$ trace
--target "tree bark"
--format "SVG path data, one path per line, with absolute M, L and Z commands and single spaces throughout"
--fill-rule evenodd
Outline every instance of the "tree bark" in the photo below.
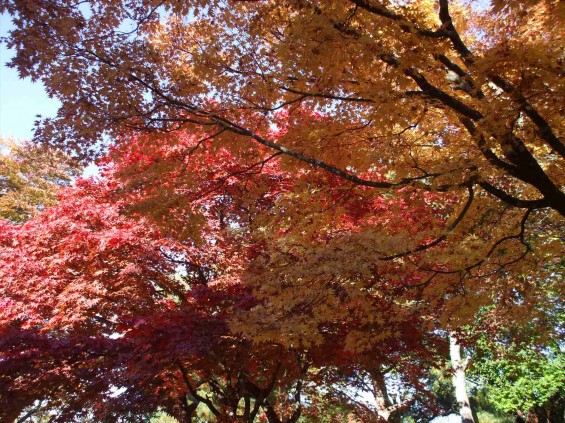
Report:
M 550 399 L 550 402 L 547 408 L 548 410 L 548 419 L 549 423 L 565 423 L 565 397 L 560 396 L 560 394 L 556 394 L 555 396 Z
M 371 372 L 371 376 L 375 400 L 376 404 L 377 414 L 380 420 L 386 422 L 391 422 L 396 423 L 401 421 L 397 411 L 397 408 L 392 402 L 389 397 L 385 381 L 385 375 L 381 372 L 377 371 L 375 372 Z
M 462 423 L 476 423 L 472 411 L 466 388 L 466 361 L 462 360 L 461 355 L 461 347 L 458 343 L 455 335 L 452 331 L 449 336 L 450 344 L 450 356 L 453 372 L 453 383 L 455 390 L 456 399 L 459 406 L 459 413 L 462 419 Z

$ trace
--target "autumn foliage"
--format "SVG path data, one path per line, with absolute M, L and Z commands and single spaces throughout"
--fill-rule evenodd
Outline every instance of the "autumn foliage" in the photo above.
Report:
M 57 191 L 59 187 L 70 184 L 73 178 L 79 175 L 79 167 L 76 161 L 58 151 L 29 143 L 18 143 L 14 140 L 0 138 L 0 176 L 0 218 L 18 222 L 23 222 L 46 207 L 57 204 Z
M 0 404 L 7 422 L 41 409 L 50 411 L 54 420 L 137 421 L 161 410 L 181 421 L 314 421 L 332 412 L 344 421 L 399 421 L 404 412 L 422 422 L 443 411 L 426 385 L 431 368 L 444 367 L 448 334 L 469 349 L 482 336 L 496 336 L 501 329 L 545 320 L 552 306 L 539 306 L 562 298 L 563 218 L 565 214 L 563 120 L 563 4 L 557 1 L 470 2 L 428 1 L 97 1 L 85 2 L 0 0 L 0 11 L 12 14 L 15 26 L 7 41 L 18 52 L 12 64 L 22 75 L 38 79 L 63 103 L 56 117 L 41 121 L 36 140 L 86 161 L 96 159 L 102 173 L 93 180 L 79 179 L 37 208 L 18 199 L 24 213 L 0 223 Z M 372 404 L 354 396 L 361 391 L 371 392 Z M 396 383 L 396 398 L 386 391 Z

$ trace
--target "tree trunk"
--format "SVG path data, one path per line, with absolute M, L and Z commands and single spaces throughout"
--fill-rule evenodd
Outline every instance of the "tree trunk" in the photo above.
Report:
M 453 383 L 455 390 L 456 399 L 459 406 L 459 413 L 462 419 L 462 423 L 476 423 L 472 411 L 466 388 L 466 362 L 461 359 L 461 347 L 457 342 L 456 335 L 452 332 L 449 336 L 450 344 L 450 355 L 453 371 Z
M 529 411 L 526 417 L 526 422 L 529 423 L 548 423 L 548 414 L 546 409 L 540 406 L 535 406 L 533 409 L 529 410 Z
M 397 407 L 392 402 L 389 397 L 385 381 L 385 375 L 381 372 L 371 372 L 371 376 L 375 399 L 378 418 L 385 422 L 391 422 L 396 423 L 401 421 L 397 411 Z
M 565 423 L 565 398 L 559 396 L 561 395 L 557 394 L 551 398 L 548 407 L 548 415 L 549 413 L 548 419 L 549 423 Z
M 181 402 L 184 413 L 184 422 L 187 423 L 192 423 L 195 416 L 195 413 L 197 408 L 199 404 L 198 402 L 189 402 L 187 396 L 188 395 L 182 395 L 181 398 Z

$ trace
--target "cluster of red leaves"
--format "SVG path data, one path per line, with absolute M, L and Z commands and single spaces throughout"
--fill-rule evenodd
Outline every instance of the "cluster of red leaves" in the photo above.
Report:
M 66 421 L 91 415 L 104 420 L 153 412 L 160 407 L 184 421 L 187 395 L 193 395 L 201 385 L 214 382 L 225 385 L 226 397 L 211 405 L 220 419 L 228 419 L 243 393 L 266 397 L 274 387 L 294 382 L 304 371 L 296 353 L 274 344 L 256 346 L 244 338 L 231 333 L 227 325 L 231 308 L 245 309 L 253 303 L 249 289 L 235 283 L 221 283 L 220 268 L 211 269 L 211 262 L 197 265 L 190 262 L 190 249 L 161 237 L 157 229 L 142 219 L 135 220 L 120 214 L 118 205 L 106 201 L 107 187 L 84 181 L 61 193 L 61 204 L 46 211 L 21 226 L 1 221 L 0 256 L 0 295 L 3 306 L 0 317 L 0 406 L 3 420 L 12 421 L 27 407 L 32 407 L 38 399 L 56 412 L 55 421 Z M 179 262 L 190 263 L 182 271 L 174 268 Z

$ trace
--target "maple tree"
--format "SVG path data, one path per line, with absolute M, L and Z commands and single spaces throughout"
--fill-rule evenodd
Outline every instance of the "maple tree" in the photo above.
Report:
M 139 415 L 161 408 L 182 420 L 190 421 L 199 404 L 205 404 L 218 421 L 253 421 L 258 412 L 264 409 L 269 421 L 278 423 L 289 410 L 295 421 L 300 414 L 300 382 L 307 368 L 300 353 L 277 345 L 254 346 L 243 338 L 231 334 L 226 323 L 226 315 L 233 306 L 243 307 L 250 295 L 235 283 L 211 286 L 189 267 L 182 276 L 176 276 L 173 267 L 179 264 L 181 255 L 166 249 L 178 259 L 170 259 L 161 249 L 166 247 L 166 240 L 159 237 L 156 228 L 119 216 L 117 206 L 104 202 L 100 195 L 103 188 L 82 181 L 79 186 L 62 193 L 62 202 L 22 225 L 1 222 L 0 307 L 0 364 L 2 419 L 12 422 L 23 410 L 40 400 L 43 408 L 55 410 L 54 419 L 61 421 L 92 416 L 105 419 Z M 298 383 L 296 404 L 284 397 L 274 397 L 271 390 Z M 214 394 L 212 398 L 199 393 L 204 385 Z M 240 414 L 240 399 L 244 404 Z
M 91 413 L 109 418 L 149 412 L 160 407 L 183 419 L 204 403 L 218 419 L 249 416 L 249 422 L 263 408 L 269 421 L 277 421 L 292 385 L 331 386 L 371 383 L 377 406 L 375 411 L 345 399 L 350 411 L 365 421 L 383 419 L 394 422 L 413 400 L 391 403 L 384 378 L 391 370 L 407 377 L 407 382 L 422 390 L 418 380 L 423 360 L 433 361 L 442 344 L 429 333 L 444 312 L 438 304 L 445 306 L 458 297 L 448 298 L 453 283 L 447 278 L 440 298 L 420 271 L 417 255 L 408 263 L 374 259 L 359 253 L 375 242 L 399 243 L 429 227 L 442 225 L 448 213 L 437 207 L 432 195 L 429 204 L 410 204 L 401 196 L 382 196 L 364 188 L 355 189 L 314 169 L 295 174 L 267 152 L 217 138 L 206 140 L 214 145 L 196 149 L 206 136 L 188 132 L 165 138 L 156 146 L 152 137 L 128 138 L 128 144 L 114 147 L 103 167 L 107 186 L 83 184 L 62 198 L 61 206 L 48 210 L 22 227 L 5 225 L 3 280 L 5 308 L 5 374 L 33 385 L 6 383 L 6 410 L 16 405 L 16 411 L 40 398 L 50 398 L 49 406 L 62 409 L 60 419 Z M 328 222 L 304 219 L 301 226 L 290 226 L 282 209 L 307 217 L 314 212 L 300 203 L 300 192 L 317 188 L 323 206 L 333 217 Z M 136 295 L 120 294 L 108 303 L 97 298 L 107 285 L 115 286 L 117 274 L 127 278 L 117 284 Z M 282 397 L 265 394 L 264 383 L 279 365 L 285 371 L 276 378 Z M 139 213 L 157 224 L 168 238 L 157 238 L 157 229 L 147 232 Z M 321 368 L 312 374 L 296 365 L 296 358 L 304 354 L 308 365 Z M 48 335 L 60 325 L 73 335 L 64 340 Z M 185 277 L 171 280 L 172 264 L 184 267 Z M 192 384 L 206 387 L 212 398 L 191 391 Z M 128 386 L 126 393 L 112 398 L 112 386 Z M 343 403 L 345 397 L 335 388 L 329 402 Z M 29 316 L 36 303 L 47 310 L 36 317 Z M 232 330 L 251 336 L 259 345 L 254 346 Z M 298 401 L 289 415 L 300 416 L 302 407 Z M 108 369 L 97 374 L 83 370 L 94 367 Z M 260 365 L 245 362 L 241 355 L 255 358 Z M 45 329 L 27 331 L 28 324 Z M 72 397 L 78 386 L 86 392 Z M 191 160 L 185 161 L 185 151 L 191 151 Z M 126 211 L 132 218 L 120 216 L 119 210 Z M 110 336 L 115 334 L 126 334 L 114 341 Z M 147 253 L 154 261 L 148 269 Z M 72 363 L 62 369 L 58 361 Z M 376 236 L 385 227 L 387 236 Z M 278 227 L 274 234 L 264 228 Z M 241 411 L 241 401 L 250 408 Z M 140 256 L 145 267 L 138 268 Z M 440 200 L 449 194 L 437 193 Z M 190 393 L 192 402 L 183 402 Z M 54 384 L 61 392 L 53 394 Z
M 315 189 L 305 186 L 294 195 L 294 208 L 283 207 L 298 237 L 311 233 L 320 238 L 319 225 L 302 226 L 307 206 L 317 222 L 329 222 L 330 213 L 321 198 L 335 185 L 374 197 L 390 195 L 402 197 L 411 211 L 421 205 L 446 211 L 443 222 L 415 231 L 396 231 L 395 243 L 387 231 L 370 234 L 362 252 L 375 252 L 363 261 L 404 259 L 416 254 L 419 268 L 435 286 L 430 295 L 436 301 L 442 284 L 452 288 L 457 284 L 486 300 L 485 287 L 494 293 L 496 286 L 480 282 L 487 277 L 500 281 L 508 274 L 517 274 L 563 251 L 561 243 L 545 244 L 543 255 L 527 237 L 561 221 L 564 212 L 563 175 L 561 49 L 563 30 L 551 20 L 563 18 L 563 5 L 556 1 L 495 2 L 481 10 L 460 2 L 284 1 L 169 1 L 147 2 L 92 1 L 82 5 L 69 1 L 35 2 L 4 0 L 0 9 L 12 15 L 15 27 L 6 41 L 18 51 L 12 63 L 22 75 L 40 79 L 63 104 L 55 118 L 45 120 L 38 129 L 37 138 L 89 158 L 99 149 L 100 135 L 112 135 L 117 145 L 130 142 L 127 134 L 143 134 L 157 150 L 164 136 L 184 131 L 206 132 L 203 137 L 238 146 L 247 157 L 233 154 L 234 166 L 241 159 L 258 170 L 269 153 L 295 175 L 317 169 L 321 179 Z M 272 234 L 280 223 L 273 220 L 267 229 Z M 273 130 L 284 116 L 282 133 Z M 191 161 L 191 150 L 184 150 L 185 162 Z M 201 141 L 199 149 L 218 144 Z M 158 173 L 151 181 L 163 181 Z M 470 310 L 462 316 L 473 318 Z
M 199 405 L 204 404 L 218 421 L 254 421 L 261 409 L 268 422 L 295 421 L 302 412 L 301 396 L 308 368 L 314 358 L 318 366 L 334 365 L 338 343 L 333 343 L 333 354 L 327 355 L 328 344 L 317 353 L 272 343 L 256 345 L 229 331 L 227 318 L 234 307 L 246 310 L 255 302 L 247 286 L 238 284 L 235 251 L 218 252 L 226 243 L 223 237 L 240 237 L 241 233 L 218 224 L 220 217 L 207 219 L 212 232 L 202 237 L 209 247 L 197 249 L 191 239 L 181 246 L 159 236 L 157 229 L 142 221 L 135 221 L 119 215 L 119 205 L 104 200 L 105 187 L 79 180 L 78 187 L 61 192 L 61 205 L 48 209 L 22 226 L 2 222 L 1 264 L 0 268 L 2 312 L 0 316 L 2 387 L 0 394 L 4 419 L 10 420 L 36 410 L 35 403 L 40 400 L 40 409 L 53 410 L 56 421 L 93 417 L 109 419 L 137 416 L 161 408 L 182 420 L 190 421 Z M 174 271 L 173 266 L 183 266 L 183 272 Z M 399 349 L 391 344 L 389 350 Z
M 88 374 L 65 379 L 89 386 L 92 400 L 62 388 L 57 404 L 78 412 L 80 405 L 103 414 L 96 402 L 104 395 L 108 401 L 112 380 L 126 380 L 131 371 L 132 388 L 112 402 L 116 413 L 134 413 L 162 407 L 173 416 L 190 415 L 201 402 L 220 418 L 251 417 L 258 403 L 270 421 L 300 416 L 304 405 L 297 401 L 304 386 L 371 381 L 377 406 L 373 411 L 350 403 L 346 406 L 364 420 L 396 420 L 408 403 L 391 404 L 384 379 L 393 370 L 419 389 L 419 371 L 445 352 L 437 334 L 474 324 L 478 311 L 496 304 L 498 325 L 525 323 L 535 312 L 543 281 L 554 278 L 563 253 L 562 226 L 565 213 L 563 121 L 563 27 L 564 5 L 556 0 L 494 2 L 481 8 L 465 2 L 433 1 L 170 1 L 48 1 L 0 0 L 0 11 L 12 14 L 15 28 L 6 40 L 18 52 L 12 63 L 22 75 L 38 79 L 63 103 L 56 117 L 42 121 L 36 138 L 87 160 L 101 155 L 107 185 L 102 208 L 90 207 L 108 215 L 89 237 L 101 238 L 85 247 L 72 233 L 56 235 L 66 259 L 55 262 L 63 274 L 52 283 L 63 285 L 69 269 L 78 272 L 75 298 L 81 306 L 58 318 L 39 314 L 35 324 L 53 330 L 45 321 L 62 323 L 86 354 L 115 349 L 100 384 Z M 50 252 L 28 263 L 22 257 L 39 253 L 30 235 L 21 247 L 5 242 L 6 272 L 21 289 L 24 272 L 31 271 L 39 287 L 51 280 L 47 275 L 33 273 L 60 256 Z M 147 254 L 152 258 L 122 288 L 139 290 L 138 295 L 92 300 L 92 281 L 111 284 L 104 276 Z M 122 226 L 140 238 L 127 238 L 129 257 L 120 256 L 119 243 L 103 250 L 110 258 L 100 263 L 85 254 Z M 18 230 L 6 225 L 9 234 L 39 231 L 69 216 L 72 207 L 58 216 L 52 210 Z M 278 401 L 261 393 L 279 362 L 290 373 L 277 375 Z M 10 299 L 6 326 L 11 327 L 24 310 L 22 300 Z M 89 327 L 104 334 L 98 346 L 78 336 Z M 41 330 L 33 336 L 48 358 L 53 350 Z M 256 387 L 246 391 L 226 375 L 226 368 Z M 210 397 L 190 393 L 189 382 L 206 384 Z M 113 341 L 109 335 L 125 331 L 111 324 L 117 312 L 128 334 Z M 80 214 L 88 211 L 71 197 L 67 201 L 81 211 L 69 220 L 89 224 Z M 38 305 L 42 313 L 59 301 L 57 292 Z M 182 266 L 184 277 L 171 281 L 175 266 Z M 294 364 L 302 356 L 316 372 Z M 158 385 L 167 386 L 170 395 L 155 396 Z M 240 353 L 257 359 L 261 366 L 240 359 Z M 141 316 L 148 324 L 137 324 L 127 316 Z M 214 387 L 209 381 L 221 373 L 222 383 Z M 100 314 L 111 322 L 97 327 Z M 170 354 L 174 344 L 187 350 Z M 34 369 L 56 365 L 48 360 Z M 18 262 L 12 248 L 22 249 Z M 165 289 L 156 294 L 154 283 Z
M 362 415 L 365 422 L 377 416 L 388 419 L 410 404 L 409 399 L 398 404 L 390 403 L 384 382 L 385 374 L 393 370 L 408 377 L 406 382 L 418 384 L 418 360 L 432 360 L 439 347 L 437 337 L 426 335 L 431 323 L 426 312 L 427 306 L 414 302 L 426 285 L 418 275 L 410 275 L 409 269 L 398 264 L 366 263 L 362 265 L 349 254 L 366 245 L 381 221 L 393 222 L 398 232 L 410 227 L 414 235 L 425 225 L 429 227 L 435 220 L 426 207 L 410 209 L 397 198 L 374 197 L 365 190 L 356 191 L 337 180 L 327 182 L 327 175 L 316 172 L 291 173 L 267 151 L 258 151 L 250 146 L 187 132 L 163 138 L 157 146 L 150 137 L 129 138 L 127 145 L 113 149 L 104 168 L 107 177 L 116 178 L 112 195 L 127 205 L 129 211 L 149 216 L 177 239 L 183 240 L 196 254 L 191 260 L 198 264 L 202 250 L 214 253 L 215 260 L 226 259 L 226 250 L 231 256 L 229 278 L 236 276 L 235 257 L 244 257 L 239 276 L 247 287 L 252 287 L 260 303 L 232 317 L 231 327 L 252 337 L 258 342 L 275 342 L 316 351 L 315 363 L 327 365 L 318 377 L 323 377 L 324 386 L 337 386 L 344 372 L 361 386 L 371 380 L 371 391 L 380 405 L 371 412 L 361 406 L 349 410 Z M 311 210 L 294 202 L 301 190 L 328 185 L 333 187 L 322 201 L 331 210 L 336 197 L 340 199 L 340 206 L 331 212 L 333 217 L 328 224 L 309 218 L 301 226 L 292 227 L 296 222 L 285 222 L 287 215 L 279 211 L 313 214 Z M 316 237 L 295 237 L 296 231 L 316 225 Z M 375 207 L 379 208 L 382 221 L 371 218 Z M 219 240 L 218 233 L 230 234 L 228 240 Z M 209 235 L 212 227 L 216 234 L 211 245 Z M 274 239 L 267 227 L 277 227 Z M 308 252 L 314 242 L 320 247 Z M 442 223 L 442 212 L 435 219 Z M 186 151 L 190 152 L 190 161 L 186 160 Z M 278 267 L 281 254 L 283 269 Z M 354 243 L 348 250 L 347 245 L 352 239 Z M 217 255 L 218 248 L 227 248 Z
M 269 342 L 254 343 L 229 329 L 234 318 L 240 321 L 254 309 L 254 316 L 262 315 L 257 303 L 278 300 L 255 297 L 245 275 L 250 258 L 262 254 L 252 226 L 255 217 L 242 203 L 241 183 L 264 193 L 253 205 L 258 217 L 275 204 L 282 179 L 290 179 L 289 173 L 270 169 L 263 182 L 237 169 L 226 169 L 239 177 L 226 183 L 221 172 L 217 179 L 224 189 L 208 185 L 215 180 L 203 171 L 224 172 L 222 158 L 228 153 L 221 148 L 200 172 L 205 189 L 187 202 L 161 208 L 144 204 L 163 200 L 161 189 L 156 200 L 132 181 L 110 178 L 135 165 L 134 176 L 145 179 L 144 167 L 169 166 L 163 157 L 135 147 L 117 161 L 106 164 L 107 180 L 97 184 L 80 180 L 76 187 L 60 193 L 61 205 L 46 210 L 22 226 L 3 223 L 0 273 L 2 302 L 0 355 L 3 378 L 2 405 L 7 420 L 35 410 L 36 401 L 61 421 L 92 416 L 108 419 L 140 416 L 160 408 L 182 420 L 191 421 L 197 408 L 206 407 L 217 421 L 253 421 L 261 411 L 269 422 L 296 421 L 304 411 L 301 396 L 313 396 L 320 387 L 348 383 L 366 373 L 373 382 L 375 398 L 384 402 L 376 412 L 352 403 L 349 410 L 367 422 L 386 414 L 395 414 L 396 407 L 389 403 L 383 376 L 393 369 L 416 381 L 418 353 L 430 361 L 436 340 L 426 341 L 421 319 L 406 314 L 376 324 L 360 319 L 363 312 L 344 296 L 341 307 L 355 313 L 312 319 L 320 328 L 306 330 L 289 325 L 303 340 L 288 332 L 288 342 L 272 340 L 281 332 L 269 333 L 267 324 L 254 330 L 255 338 Z M 369 295 L 365 299 L 367 307 L 389 314 L 394 302 Z M 379 324 L 389 332 L 369 343 L 359 344 L 360 332 L 380 330 Z M 149 209 L 157 214 L 151 216 L 170 237 L 165 238 L 137 213 Z M 185 219 L 199 220 L 196 211 L 203 215 L 197 232 L 187 237 Z M 186 209 L 179 222 L 172 219 L 178 207 Z M 166 149 L 170 160 L 179 161 L 174 149 Z M 309 312 L 304 309 L 295 311 L 301 321 Z M 344 400 L 336 390 L 329 401 Z M 198 141 L 193 135 L 174 140 Z M 131 218 L 120 215 L 119 209 L 127 210 Z M 315 407 L 308 407 L 305 415 L 315 413 Z M 165 211 L 163 222 L 156 218 Z

